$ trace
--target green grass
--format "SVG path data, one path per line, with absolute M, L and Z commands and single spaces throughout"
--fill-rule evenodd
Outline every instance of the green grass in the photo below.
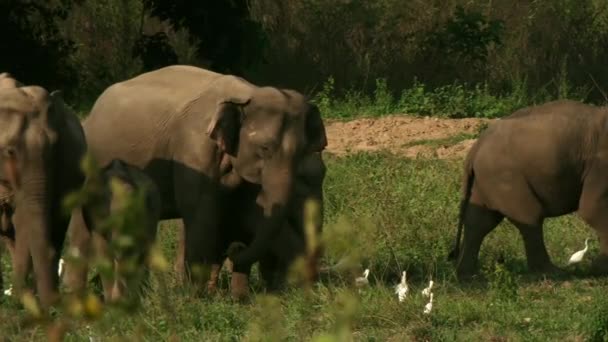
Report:
M 505 222 L 489 235 L 482 247 L 480 258 L 484 280 L 465 286 L 455 282 L 453 265 L 445 259 L 454 241 L 460 182 L 461 161 L 420 160 L 402 159 L 382 154 L 358 154 L 342 158 L 327 158 L 328 168 L 325 190 L 327 214 L 325 230 L 328 246 L 324 263 L 332 265 L 345 256 L 351 256 L 361 263 L 362 268 L 371 268 L 370 286 L 359 291 L 352 286 L 353 274 L 335 272 L 326 276 L 309 292 L 291 289 L 275 297 L 262 294 L 256 271 L 252 281 L 253 290 L 258 293 L 249 304 L 235 304 L 226 296 L 214 299 L 198 299 L 187 289 L 179 288 L 172 273 L 155 274 L 152 288 L 145 298 L 140 311 L 130 314 L 111 308 L 97 321 L 74 321 L 65 341 L 87 341 L 90 334 L 104 340 L 164 341 L 307 340 L 327 334 L 322 341 L 487 341 L 606 340 L 608 327 L 608 300 L 605 295 L 608 279 L 583 277 L 589 266 L 589 259 L 572 272 L 573 276 L 557 281 L 527 274 L 522 241 L 514 227 Z M 598 249 L 594 234 L 574 215 L 546 221 L 545 236 L 549 252 L 556 264 L 563 266 L 571 253 L 582 248 L 585 236 L 593 237 L 588 256 L 596 255 Z M 43 328 L 28 328 L 23 325 L 25 313 L 13 299 L 4 299 L 0 311 L 0 335 L 10 340 L 45 340 Z M 172 261 L 175 253 L 174 227 L 169 222 L 160 228 L 160 237 L 165 255 Z M 434 311 L 428 316 L 421 314 L 426 301 L 419 293 L 431 276 L 436 281 Z M 392 287 L 399 281 L 400 270 L 407 270 L 411 291 L 405 303 L 399 303 Z M 221 284 L 225 289 L 228 280 L 224 274 Z
M 410 87 L 402 90 L 400 94 L 395 94 L 388 86 L 385 79 L 381 78 L 376 80 L 374 92 L 370 94 L 354 89 L 345 90 L 341 89 L 338 94 L 333 77 L 329 77 L 323 85 L 322 89 L 315 94 L 314 99 L 325 117 L 333 119 L 349 119 L 363 117 L 376 117 L 401 113 L 419 116 L 429 116 L 449 118 L 463 118 L 467 117 L 488 118 L 496 118 L 505 116 L 525 106 L 546 102 L 557 99 L 571 99 L 581 101 L 585 100 L 590 92 L 585 88 L 574 88 L 568 84 L 567 80 L 561 79 L 557 88 L 557 93 L 546 87 L 535 90 L 532 96 L 529 91 L 525 81 L 512 82 L 509 90 L 498 93 L 490 89 L 487 84 L 469 84 L 458 82 L 437 87 L 431 88 L 415 79 Z

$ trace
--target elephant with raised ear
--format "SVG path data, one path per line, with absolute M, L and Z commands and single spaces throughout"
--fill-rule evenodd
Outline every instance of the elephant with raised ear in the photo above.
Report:
M 272 87 L 259 87 L 235 76 L 221 74 L 191 66 L 174 65 L 142 74 L 134 78 L 112 85 L 101 94 L 83 124 L 90 150 L 102 166 L 117 158 L 141 168 L 155 181 L 161 193 L 162 207 L 161 219 L 183 218 L 185 234 L 185 249 L 180 262 L 185 265 L 188 276 L 197 276 L 195 280 L 202 286 L 208 278 L 210 266 L 222 252 L 219 248 L 220 230 L 220 191 L 223 186 L 220 181 L 220 166 L 224 157 L 229 160 L 237 176 L 248 182 L 262 185 L 255 202 L 263 208 L 264 215 L 258 234 L 247 248 L 234 257 L 236 263 L 251 264 L 269 249 L 271 240 L 282 228 L 289 199 L 292 195 L 295 167 L 302 155 L 323 150 L 327 144 L 324 125 L 317 107 L 297 91 Z
M 304 206 L 307 199 L 317 201 L 320 207 L 319 215 L 313 223 L 317 234 L 322 232 L 323 212 L 323 193 L 322 188 L 326 170 L 321 153 L 310 153 L 302 158 L 297 165 L 294 191 L 289 203 L 283 229 L 271 240 L 270 249 L 260 257 L 260 272 L 269 290 L 277 290 L 284 283 L 289 268 L 296 258 L 306 252 L 306 241 L 304 225 Z M 222 222 L 222 238 L 221 249 L 226 251 L 225 255 L 213 265 L 211 280 L 208 285 L 211 289 L 215 288 L 224 257 L 231 257 L 233 246 L 241 245 L 245 247 L 254 240 L 263 219 L 262 209 L 256 204 L 255 200 L 260 190 L 261 185 L 244 182 L 237 185 L 231 183 L 232 176 L 229 172 L 222 179 L 224 184 L 229 185 L 229 190 L 225 191 Z M 232 294 L 235 299 L 240 299 L 247 295 L 248 285 L 248 277 L 252 265 L 232 263 L 232 282 L 231 286 Z M 315 279 L 318 272 L 318 260 L 321 256 L 320 252 L 311 259 L 311 272 Z
M 84 205 L 80 211 L 74 211 L 73 220 L 80 220 L 81 224 L 76 225 L 72 224 L 68 233 L 70 237 L 70 246 L 76 242 L 76 247 L 81 248 L 83 258 L 76 264 L 71 264 L 66 277 L 72 277 L 72 281 L 81 286 L 71 289 L 77 292 L 81 291 L 86 283 L 88 268 L 88 258 L 98 256 L 113 263 L 112 272 L 100 273 L 105 301 L 114 302 L 136 293 L 142 282 L 146 280 L 148 273 L 146 263 L 156 236 L 161 206 L 160 194 L 156 185 L 143 171 L 121 160 L 116 159 L 100 170 L 101 191 L 96 201 Z M 117 227 L 110 226 L 103 230 L 103 221 L 112 215 L 124 215 L 124 199 L 121 194 L 115 193 L 111 185 L 111 180 L 118 181 L 128 195 L 140 194 L 143 201 L 143 212 L 129 214 L 137 214 L 138 226 L 128 227 L 130 231 L 119 231 Z M 113 254 L 110 245 L 126 237 L 131 238 L 134 244 L 127 249 L 121 249 L 118 254 Z M 125 274 L 124 270 L 129 268 L 129 263 L 135 263 L 136 268 L 134 274 Z M 81 279 L 74 279 L 77 275 Z
M 69 215 L 65 215 L 61 207 L 64 196 L 70 192 L 78 189 L 83 183 L 84 177 L 79 164 L 86 148 L 83 130 L 77 117 L 63 101 L 59 92 L 49 93 L 40 86 L 23 86 L 7 73 L 0 75 L 0 123 L 1 179 L 6 180 L 9 188 L 14 193 L 12 221 L 14 228 L 13 287 L 18 294 L 24 289 L 26 277 L 29 272 L 30 256 L 41 304 L 45 307 L 52 305 L 58 297 L 58 263 L 69 220 Z
M 463 195 L 455 247 L 449 258 L 457 258 L 457 275 L 461 278 L 469 278 L 477 269 L 478 256 L 482 240 L 506 217 L 517 227 L 523 239 L 529 270 L 541 272 L 560 271 L 551 261 L 544 242 L 543 233 L 544 218 L 561 216 L 576 211 L 595 230 L 600 242 L 600 254 L 593 264 L 594 270 L 603 273 L 608 271 L 608 176 L 608 108 L 588 105 L 573 101 L 555 101 L 541 105 L 523 108 L 504 118 L 491 124 L 480 136 L 467 155 L 464 166 Z M 464 225 L 464 235 L 461 247 L 460 240 Z

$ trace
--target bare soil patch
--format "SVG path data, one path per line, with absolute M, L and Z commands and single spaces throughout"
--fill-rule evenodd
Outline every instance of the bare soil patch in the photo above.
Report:
M 386 151 L 398 155 L 412 158 L 416 157 L 449 159 L 456 158 L 463 158 L 475 141 L 474 137 L 479 131 L 483 125 L 489 123 L 490 119 L 467 118 L 463 119 L 447 119 L 424 117 L 415 117 L 403 115 L 397 115 L 389 117 L 357 119 L 345 122 L 331 121 L 326 124 L 328 140 L 327 153 L 339 156 L 362 151 Z

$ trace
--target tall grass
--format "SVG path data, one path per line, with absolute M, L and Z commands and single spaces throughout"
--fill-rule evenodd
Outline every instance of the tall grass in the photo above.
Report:
M 555 91 L 551 91 L 548 86 L 537 91 L 532 96 L 525 82 L 518 82 L 507 92 L 500 94 L 491 91 L 487 84 L 470 85 L 457 82 L 439 87 L 431 88 L 415 79 L 411 87 L 404 89 L 397 97 L 387 86 L 386 79 L 382 78 L 376 80 L 375 87 L 372 95 L 368 95 L 364 92 L 351 89 L 340 94 L 335 87 L 335 81 L 333 77 L 329 77 L 313 98 L 326 118 L 347 119 L 362 117 L 375 117 L 400 113 L 419 116 L 432 116 L 448 118 L 463 118 L 467 117 L 488 118 L 496 118 L 511 114 L 516 110 L 526 106 L 558 99 L 570 99 L 580 101 L 585 101 L 589 90 L 585 88 L 575 88 L 568 83 L 565 70 L 560 78 Z
M 81 341 L 93 337 L 99 340 L 117 340 L 226 341 L 230 340 L 265 341 L 434 340 L 468 341 L 473 340 L 606 340 L 606 330 L 604 289 L 608 282 L 605 278 L 579 278 L 588 270 L 589 260 L 572 270 L 573 277 L 559 280 L 544 279 L 528 274 L 522 243 L 517 231 L 507 222 L 502 223 L 484 242 L 480 256 L 482 273 L 486 278 L 468 286 L 460 285 L 454 280 L 453 265 L 445 260 L 453 242 L 459 197 L 460 161 L 403 159 L 383 154 L 358 154 L 342 158 L 327 157 L 328 171 L 325 189 L 327 215 L 324 236 L 327 251 L 323 263 L 330 268 L 309 292 L 291 288 L 280 294 L 264 294 L 255 269 L 252 278 L 253 302 L 244 304 L 233 303 L 228 296 L 228 275 L 223 272 L 219 283 L 224 295 L 213 298 L 194 298 L 190 289 L 179 287 L 171 271 L 156 273 L 139 311 L 125 312 L 119 308 L 104 307 L 102 316 L 97 319 L 67 320 L 66 341 Z M 571 215 L 546 221 L 545 235 L 549 253 L 557 264 L 563 266 L 571 253 L 582 248 L 584 237 L 593 235 L 577 216 Z M 5 337 L 16 340 L 43 340 L 46 333 L 44 325 L 29 329 L 23 320 L 28 316 L 14 298 L 3 298 L 0 313 L 0 330 Z M 160 247 L 167 259 L 172 261 L 175 254 L 175 223 L 167 222 L 159 230 Z M 398 282 L 401 270 L 407 271 L 411 291 L 405 303 L 399 303 L 392 287 Z M 421 314 L 426 301 L 419 293 L 431 277 L 435 281 L 433 310 L 429 316 Z M 353 287 L 353 280 L 365 267 L 371 269 L 370 286 L 363 288 Z M 332 268 L 347 257 L 358 265 L 355 270 Z M 597 242 L 592 239 L 589 257 L 597 254 Z

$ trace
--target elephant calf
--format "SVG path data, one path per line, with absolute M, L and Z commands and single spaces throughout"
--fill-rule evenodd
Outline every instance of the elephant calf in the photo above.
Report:
M 560 216 L 576 211 L 594 229 L 600 240 L 600 256 L 593 262 L 594 270 L 604 272 L 608 270 L 608 108 L 592 106 L 572 101 L 555 101 L 541 105 L 524 108 L 490 125 L 481 135 L 469 152 L 465 160 L 463 193 L 455 248 L 449 256 L 458 257 L 457 274 L 462 278 L 470 276 L 476 271 L 479 251 L 484 237 L 506 217 L 516 226 L 523 238 L 529 270 L 546 272 L 558 270 L 551 262 L 544 243 L 542 227 L 545 218 Z M 459 246 L 463 225 L 464 231 L 462 247 Z
M 92 243 L 96 255 L 113 261 L 113 274 L 101 273 L 105 301 L 115 301 L 123 297 L 128 289 L 131 277 L 124 273 L 127 258 L 134 261 L 136 265 L 143 265 L 155 240 L 161 207 L 160 195 L 154 182 L 141 170 L 120 160 L 115 159 L 107 166 L 101 170 L 103 189 L 102 200 L 86 206 L 81 210 L 74 211 L 69 230 L 71 247 L 75 247 L 85 255 Z M 129 227 L 134 229 L 126 234 L 136 243 L 119 255 L 112 255 L 108 244 L 115 243 L 121 234 L 113 227 L 106 231 L 100 229 L 101 220 L 115 214 L 124 215 L 122 201 L 119 195 L 113 192 L 110 183 L 111 179 L 117 180 L 131 194 L 137 191 L 143 191 L 144 205 L 143 215 L 135 216 L 140 227 Z M 66 283 L 70 289 L 77 292 L 82 290 L 86 284 L 87 272 L 87 265 L 85 261 L 78 264 L 68 264 L 66 272 Z
M 321 206 L 321 215 L 315 223 L 316 230 L 319 234 L 322 229 L 322 207 L 323 199 L 322 188 L 326 170 L 321 153 L 311 153 L 301 159 L 296 172 L 294 192 L 290 201 L 284 228 L 280 230 L 280 234 L 274 237 L 269 251 L 260 258 L 260 272 L 269 289 L 276 289 L 283 283 L 287 275 L 288 269 L 297 257 L 305 253 L 306 243 L 304 228 L 304 204 L 307 199 L 317 200 Z M 227 251 L 229 257 L 231 253 L 229 246 L 236 242 L 247 245 L 254 239 L 258 229 L 262 223 L 263 215 L 262 209 L 256 204 L 256 198 L 260 190 L 260 185 L 243 182 L 233 189 L 226 192 L 224 199 L 227 203 L 222 206 L 224 210 L 222 218 L 222 238 L 221 249 Z M 238 299 L 246 296 L 248 289 L 248 277 L 252 264 L 233 264 L 232 283 L 232 296 Z M 209 285 L 211 289 L 215 288 L 218 275 L 221 268 L 221 260 L 212 267 L 213 272 Z M 312 272 L 316 275 L 318 271 L 316 264 L 320 255 L 315 258 Z M 224 177 L 229 182 L 233 181 L 233 177 Z

